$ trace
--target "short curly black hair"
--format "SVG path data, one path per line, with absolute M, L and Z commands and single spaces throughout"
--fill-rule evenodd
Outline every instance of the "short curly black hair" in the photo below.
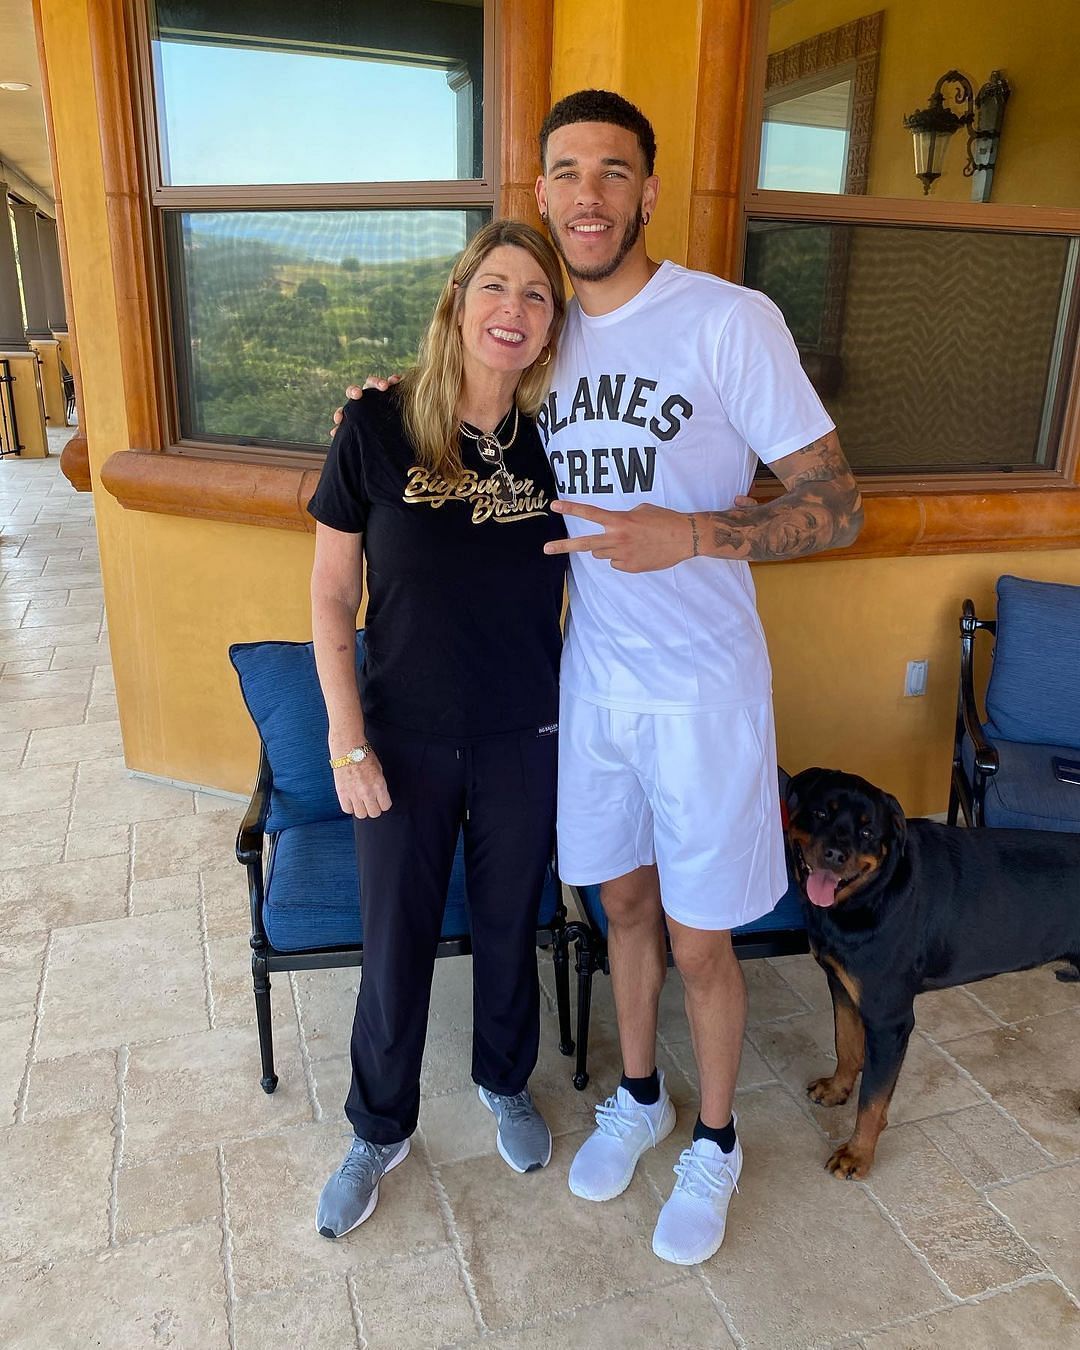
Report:
M 541 167 L 546 169 L 546 154 L 548 139 L 553 131 L 566 126 L 583 122 L 602 122 L 625 128 L 636 134 L 642 153 L 647 175 L 653 175 L 656 155 L 656 138 L 650 122 L 636 106 L 618 94 L 607 90 L 585 89 L 568 95 L 555 104 L 543 122 L 539 135 Z

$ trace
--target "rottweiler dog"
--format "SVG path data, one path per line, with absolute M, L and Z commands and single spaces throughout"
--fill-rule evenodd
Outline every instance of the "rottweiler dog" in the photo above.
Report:
M 914 1024 L 915 995 L 1061 960 L 1071 964 L 1057 972 L 1059 979 L 1080 979 L 1080 835 L 1036 830 L 964 829 L 921 819 L 907 820 L 896 799 L 858 776 L 815 767 L 791 778 L 786 793 L 788 845 L 803 895 L 810 948 L 827 976 L 834 1007 L 836 1072 L 808 1084 L 808 1096 L 826 1107 L 847 1102 L 861 1069 L 862 1075 L 854 1134 L 830 1156 L 825 1168 L 840 1178 L 863 1178 L 869 1171 Z

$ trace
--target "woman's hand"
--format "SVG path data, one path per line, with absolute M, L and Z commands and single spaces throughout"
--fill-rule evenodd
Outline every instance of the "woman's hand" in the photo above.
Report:
M 335 786 L 340 804 L 344 812 L 359 819 L 376 818 L 390 809 L 392 804 L 380 761 L 372 749 L 361 763 L 351 764 L 333 770 Z

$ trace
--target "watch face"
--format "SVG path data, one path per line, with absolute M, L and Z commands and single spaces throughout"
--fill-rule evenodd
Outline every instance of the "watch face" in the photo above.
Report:
M 352 750 L 348 754 L 349 760 L 354 763 L 359 763 L 364 761 L 367 756 L 367 751 L 362 748 L 357 748 Z

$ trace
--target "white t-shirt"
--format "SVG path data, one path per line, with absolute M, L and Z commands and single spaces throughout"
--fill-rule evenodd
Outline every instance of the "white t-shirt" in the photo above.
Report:
M 750 488 L 756 458 L 769 463 L 802 448 L 834 428 L 801 367 L 796 348 L 777 308 L 762 294 L 666 261 L 642 290 L 618 310 L 590 318 L 572 301 L 559 348 L 551 394 L 536 417 L 562 497 L 620 511 L 647 502 L 686 513 L 725 509 Z M 695 712 L 761 702 L 771 695 L 771 673 L 749 568 L 744 562 L 698 557 L 663 571 L 627 574 L 585 552 L 571 554 L 570 616 L 560 675 L 565 689 L 594 704 L 632 712 Z M 597 533 L 599 526 L 567 516 L 570 535 Z

